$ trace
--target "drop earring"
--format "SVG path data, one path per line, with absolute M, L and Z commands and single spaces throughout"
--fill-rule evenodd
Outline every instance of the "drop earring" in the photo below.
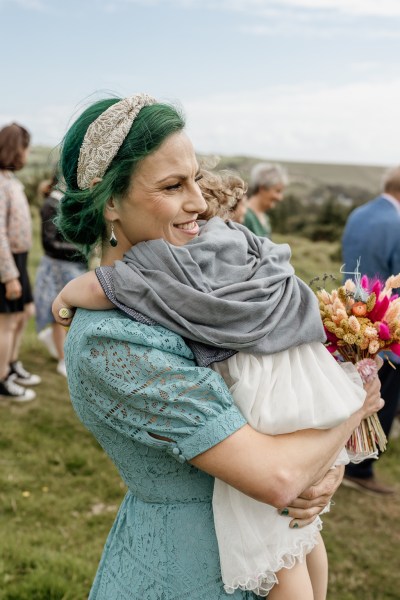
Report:
M 112 247 L 116 247 L 118 243 L 118 241 L 115 235 L 114 230 L 114 226 L 112 222 L 111 223 L 111 234 L 109 240 L 109 242 Z

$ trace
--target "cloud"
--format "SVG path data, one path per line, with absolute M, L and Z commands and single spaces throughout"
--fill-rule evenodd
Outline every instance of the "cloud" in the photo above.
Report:
M 375 72 L 382 68 L 382 64 L 378 61 L 374 60 L 367 60 L 363 61 L 359 61 L 350 63 L 349 66 L 352 71 L 358 73 L 364 73 Z
M 400 101 L 400 80 L 389 83 L 357 83 L 340 86 L 280 86 L 266 88 L 262 91 L 204 97 L 194 100 L 188 99 L 183 103 L 188 117 L 189 132 L 199 152 L 246 155 L 287 160 L 371 164 L 393 164 L 399 162 L 398 142 L 394 132 L 398 117 Z
M 160 4 L 166 4 L 172 8 L 185 10 L 198 9 L 204 11 L 212 11 L 236 13 L 241 16 L 241 24 L 236 28 L 243 33 L 261 36 L 287 36 L 298 35 L 309 38 L 332 38 L 344 35 L 366 35 L 370 38 L 400 38 L 397 20 L 400 16 L 400 0 L 326 0 L 114 0 L 128 4 L 140 4 L 144 6 Z
M 340 36 L 361 37 L 380 40 L 399 39 L 400 37 L 398 29 L 393 27 L 392 22 L 386 27 L 377 27 L 373 28 L 359 24 L 356 31 L 354 29 L 354 23 L 350 22 L 333 24 L 333 22 L 321 22 L 321 19 L 298 19 L 298 17 L 286 20 L 284 19 L 250 25 L 241 25 L 238 30 L 245 34 L 257 36 L 272 36 L 276 37 L 285 36 L 300 36 L 307 39 L 314 39 L 331 40 Z
M 22 9 L 31 10 L 42 12 L 46 10 L 46 3 L 41 0 L 0 0 L 0 7 L 9 4 L 13 4 L 18 6 L 22 8 Z
M 298 8 L 314 10 L 331 11 L 339 13 L 361 16 L 394 17 L 400 17 L 400 3 L 396 0 L 379 0 L 379 3 L 375 0 L 279 0 L 279 4 Z M 252 4 L 252 0 L 248 1 Z M 258 5 L 260 3 L 255 0 Z
M 321 84 L 265 86 L 264 89 L 180 98 L 184 111 L 187 115 L 188 131 L 198 152 L 210 154 L 233 155 L 245 155 L 268 159 L 319 162 L 387 165 L 400 164 L 400 156 L 396 131 L 399 116 L 400 96 L 400 78 L 388 82 L 361 82 L 344 85 L 325 85 Z M 12 114 L 0 114 L 0 126 L 16 120 L 31 131 L 33 144 L 55 146 L 59 144 L 69 126 L 94 97 L 76 106 L 51 104 L 31 112 L 26 111 Z
M 400 2 L 396 0 L 353 0 L 125 0 L 123 1 L 144 4 L 168 3 L 173 6 L 185 8 L 194 8 L 213 9 L 244 12 L 251 14 L 270 16 L 277 13 L 282 14 L 282 9 L 294 9 L 311 13 L 317 11 L 325 13 L 360 16 L 391 17 L 400 17 Z
M 388 165 L 400 163 L 397 137 L 395 133 L 399 116 L 400 96 L 400 79 L 387 83 L 380 82 L 370 83 L 362 82 L 339 86 L 303 85 L 269 86 L 257 91 L 244 91 L 233 94 L 217 94 L 193 98 L 181 98 L 188 123 L 188 132 L 200 153 L 231 155 L 248 155 L 267 159 L 341 163 Z M 55 146 L 60 142 L 68 127 L 84 107 L 52 104 L 32 113 L 0 114 L 0 126 L 15 120 L 28 128 L 32 134 L 33 144 Z

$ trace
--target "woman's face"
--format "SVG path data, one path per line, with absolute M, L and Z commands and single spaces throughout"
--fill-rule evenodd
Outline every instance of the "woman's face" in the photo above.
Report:
M 164 141 L 160 148 L 140 162 L 132 178 L 127 196 L 119 202 L 112 202 L 105 214 L 106 219 L 113 222 L 118 243 L 118 248 L 124 252 L 130 247 L 138 242 L 161 238 L 177 246 L 183 245 L 198 235 L 199 227 L 197 223 L 198 215 L 206 210 L 206 204 L 199 187 L 199 168 L 193 147 L 189 139 L 182 131 L 172 135 Z
M 266 211 L 273 209 L 277 204 L 283 200 L 284 192 L 284 185 L 280 183 L 275 185 L 268 188 L 262 188 L 262 194 L 263 210 Z

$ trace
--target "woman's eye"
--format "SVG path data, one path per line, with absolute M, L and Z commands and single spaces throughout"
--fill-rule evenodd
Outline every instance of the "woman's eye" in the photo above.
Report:
M 201 174 L 197 176 L 196 175 L 195 182 L 198 183 L 203 177 L 203 175 Z
M 171 191 L 179 189 L 181 187 L 181 183 L 177 183 L 166 187 L 165 189 Z

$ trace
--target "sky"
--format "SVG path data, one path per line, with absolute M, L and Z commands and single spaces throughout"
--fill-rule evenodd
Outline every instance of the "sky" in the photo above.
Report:
M 58 146 L 70 124 L 87 105 L 100 98 L 112 96 L 124 97 L 142 91 L 183 108 L 187 121 L 187 131 L 199 153 L 258 157 L 268 160 L 365 164 L 390 166 L 400 164 L 400 0 L 0 0 L 0 47 L 3 58 L 0 100 L 0 126 L 16 120 L 31 131 L 34 145 Z

